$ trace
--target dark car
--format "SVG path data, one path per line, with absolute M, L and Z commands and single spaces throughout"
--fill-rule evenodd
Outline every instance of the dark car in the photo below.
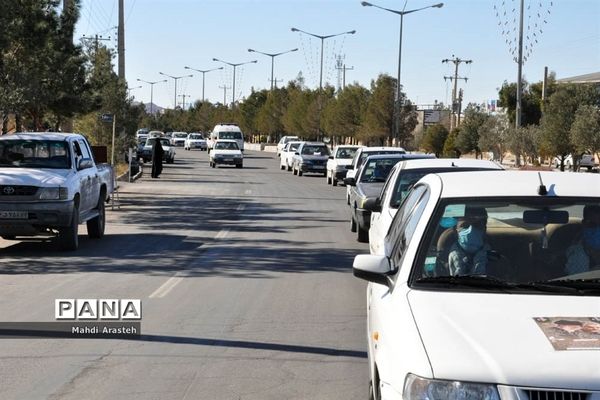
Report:
M 351 232 L 358 232 L 358 242 L 368 242 L 368 235 L 370 224 L 371 211 L 364 208 L 367 198 L 378 196 L 381 191 L 388 176 L 395 164 L 403 160 L 412 159 L 435 158 L 435 156 L 430 154 L 405 154 L 385 155 L 386 154 L 369 156 L 358 171 L 355 177 L 345 178 L 344 183 L 350 187 Z
M 321 142 L 302 142 L 298 148 L 292 160 L 292 169 L 294 175 L 302 176 L 305 173 L 317 173 L 326 175 L 326 165 L 330 155 L 329 149 L 325 143 Z

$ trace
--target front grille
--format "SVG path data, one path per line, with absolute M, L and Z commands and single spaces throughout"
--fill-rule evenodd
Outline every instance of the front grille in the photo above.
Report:
M 323 160 L 314 160 L 313 163 L 315 165 L 325 165 L 326 162 Z
M 556 391 L 547 391 L 531 390 L 527 390 L 528 399 L 533 400 L 588 400 L 588 394 L 579 392 L 570 392 L 566 391 L 562 392 Z
M 38 188 L 34 186 L 9 185 L 8 185 L 0 185 L 0 196 L 33 196 L 37 192 Z

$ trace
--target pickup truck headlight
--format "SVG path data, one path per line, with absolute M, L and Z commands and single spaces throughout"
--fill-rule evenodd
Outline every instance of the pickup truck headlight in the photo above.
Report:
M 40 200 L 64 200 L 68 199 L 68 189 L 65 187 L 56 187 L 52 188 L 42 188 L 39 196 Z
M 408 374 L 406 378 L 403 397 L 406 400 L 423 400 L 436 399 L 459 400 L 500 400 L 498 392 L 495 386 L 490 384 L 483 384 L 455 381 L 438 380 L 422 378 L 412 374 Z

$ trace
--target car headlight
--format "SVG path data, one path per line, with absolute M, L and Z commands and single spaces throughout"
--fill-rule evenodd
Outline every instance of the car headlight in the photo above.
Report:
M 42 188 L 39 196 L 40 200 L 64 200 L 68 199 L 68 189 L 65 187 L 55 187 L 51 188 Z
M 438 380 L 423 378 L 410 374 L 406 376 L 403 398 L 406 400 L 431 400 L 436 399 L 459 400 L 500 400 L 498 392 L 494 385 L 454 381 Z

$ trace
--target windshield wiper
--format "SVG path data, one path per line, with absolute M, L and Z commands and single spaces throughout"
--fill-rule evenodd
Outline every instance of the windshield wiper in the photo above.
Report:
M 418 279 L 415 283 L 434 283 L 466 286 L 484 288 L 511 288 L 515 285 L 511 283 L 492 276 L 482 274 L 478 275 L 470 274 L 472 275 L 441 276 L 435 277 L 427 277 Z
M 542 285 L 550 288 L 567 290 L 576 292 L 580 294 L 590 294 L 595 293 L 600 294 L 600 279 L 559 279 L 561 280 L 556 280 L 537 282 L 532 282 L 529 284 L 538 285 Z

